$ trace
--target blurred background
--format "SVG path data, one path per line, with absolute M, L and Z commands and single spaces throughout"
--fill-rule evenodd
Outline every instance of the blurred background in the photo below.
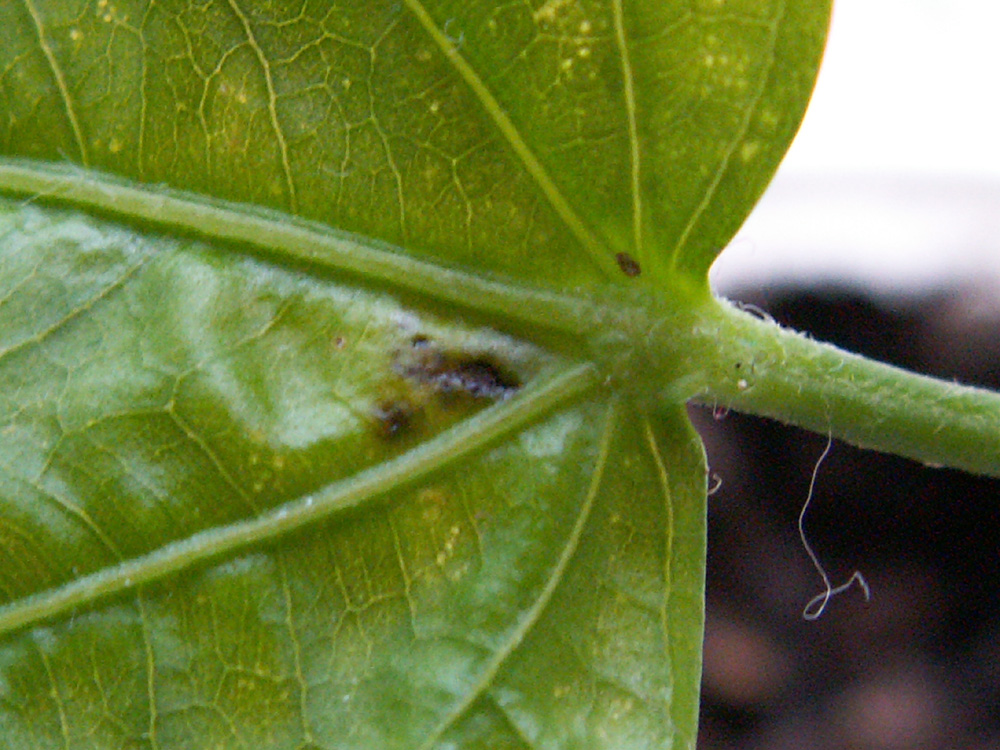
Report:
M 806 524 L 808 538 L 837 584 L 859 569 L 872 587 L 870 603 L 854 588 L 834 599 L 818 622 L 804 621 L 802 609 L 822 587 L 798 536 L 796 521 L 826 439 L 763 420 L 699 409 L 693 414 L 706 440 L 712 470 L 722 484 L 709 499 L 708 613 L 700 748 L 1000 749 L 1000 484 L 835 444 L 820 471 Z M 937 376 L 1000 389 L 1000 44 L 1000 4 L 993 0 L 836 0 L 827 58 L 802 129 L 766 196 L 712 270 L 713 285 L 721 295 L 760 306 L 781 322 L 854 351 Z
M 713 280 L 721 290 L 777 283 L 843 282 L 882 292 L 905 293 L 986 280 L 995 285 L 1000 277 L 1000 49 L 995 37 L 1000 25 L 1000 3 L 991 0 L 834 0 L 834 15 L 826 54 L 808 114 L 772 185 L 745 226 L 713 267 Z

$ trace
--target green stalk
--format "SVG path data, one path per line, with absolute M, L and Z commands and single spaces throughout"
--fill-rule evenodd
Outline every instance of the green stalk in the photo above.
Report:
M 704 310 L 704 317 L 694 332 L 704 378 L 693 398 L 697 402 L 720 405 L 744 412 L 773 418 L 875 450 L 897 454 L 934 466 L 948 466 L 986 475 L 1000 476 L 1000 394 L 924 376 L 868 359 L 819 342 L 742 311 L 719 299 Z

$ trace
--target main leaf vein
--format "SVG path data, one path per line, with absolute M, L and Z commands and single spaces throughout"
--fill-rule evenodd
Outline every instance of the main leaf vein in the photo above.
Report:
M 579 364 L 555 374 L 543 382 L 527 388 L 515 397 L 488 408 L 399 457 L 332 484 L 323 490 L 297 499 L 259 516 L 228 525 L 210 529 L 166 545 L 142 556 L 76 579 L 56 588 L 38 593 L 0 608 L 0 636 L 64 614 L 115 594 L 162 579 L 188 569 L 293 532 L 348 509 L 355 508 L 400 486 L 417 480 L 431 472 L 448 466 L 525 427 L 553 409 L 581 398 L 598 384 L 597 372 L 589 364 Z

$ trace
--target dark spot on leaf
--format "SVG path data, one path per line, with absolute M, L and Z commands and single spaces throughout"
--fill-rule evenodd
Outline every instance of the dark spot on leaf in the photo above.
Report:
M 627 253 L 619 252 L 615 257 L 618 264 L 623 273 L 628 277 L 636 277 L 640 275 L 641 271 L 639 263 Z
M 415 336 L 411 341 L 414 351 L 411 355 L 397 362 L 397 371 L 404 376 L 443 394 L 463 394 L 472 398 L 496 400 L 508 397 L 517 391 L 522 385 L 519 377 L 489 355 L 442 351 L 434 347 L 430 339 L 423 336 Z
M 403 399 L 393 399 L 379 402 L 376 406 L 373 413 L 380 437 L 387 440 L 397 438 L 409 432 L 413 428 L 416 415 L 416 411 L 412 404 Z
M 508 396 L 520 387 L 519 382 L 502 371 L 498 365 L 485 358 L 472 358 L 472 359 L 447 362 L 440 372 L 435 374 L 435 382 L 441 391 L 463 391 L 476 398 L 489 398 L 494 399 Z

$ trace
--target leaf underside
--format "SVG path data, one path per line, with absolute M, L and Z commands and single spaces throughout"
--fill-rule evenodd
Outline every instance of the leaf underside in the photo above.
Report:
M 0 191 L 22 192 L 9 175 L 61 165 L 89 198 L 22 194 L 0 199 L 0 739 L 10 748 L 640 748 L 693 746 L 696 727 L 703 601 L 705 472 L 703 452 L 680 403 L 652 409 L 606 387 L 583 355 L 532 337 L 501 314 L 443 304 L 434 289 L 399 286 L 373 270 L 297 260 L 264 238 L 240 245 L 216 233 L 210 213 L 159 221 L 116 204 L 115 185 L 127 184 L 155 201 L 167 188 L 212 205 L 251 206 L 369 237 L 373 254 L 395 253 L 500 282 L 513 300 L 530 287 L 584 296 L 588 287 L 704 288 L 706 268 L 758 197 L 794 131 L 813 82 L 828 9 L 795 2 L 405 2 L 295 3 L 18 0 L 0 5 Z

